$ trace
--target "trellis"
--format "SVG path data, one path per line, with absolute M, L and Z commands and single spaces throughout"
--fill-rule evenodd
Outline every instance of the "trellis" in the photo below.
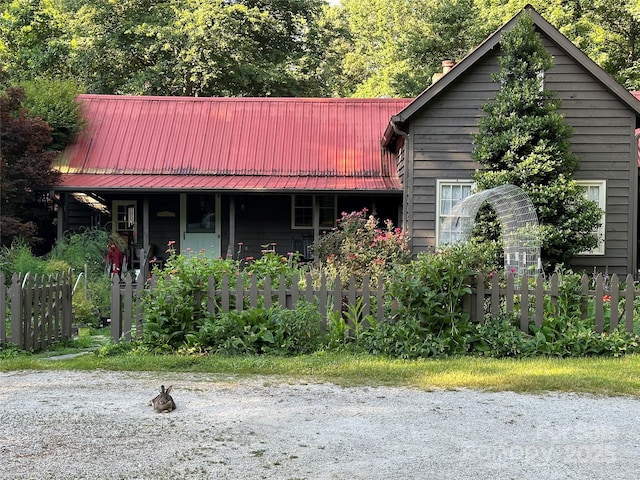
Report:
M 538 218 L 532 203 L 527 194 L 517 186 L 508 184 L 482 191 L 465 198 L 454 206 L 443 224 L 442 232 L 458 232 L 458 241 L 465 241 L 470 237 L 475 221 L 476 216 L 481 206 L 486 202 L 493 208 L 497 215 L 502 228 L 502 238 L 504 249 L 504 263 L 505 271 L 521 277 L 525 272 L 529 275 L 534 275 L 542 271 Z

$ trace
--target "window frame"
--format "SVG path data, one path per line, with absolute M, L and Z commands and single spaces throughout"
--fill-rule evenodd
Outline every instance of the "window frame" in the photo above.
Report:
M 599 237 L 599 242 L 598 246 L 591 250 L 578 253 L 577 256 L 604 256 L 606 251 L 606 212 L 607 190 L 607 180 L 576 180 L 576 182 L 579 186 L 587 188 L 590 187 L 599 187 L 598 204 L 599 208 L 602 210 L 601 225 L 596 229 Z M 588 193 L 585 190 L 585 195 Z
M 441 246 L 440 240 L 441 226 L 443 219 L 442 208 L 442 188 L 445 186 L 470 186 L 470 195 L 474 195 L 475 183 L 473 180 L 465 179 L 436 179 L 436 187 L 435 224 L 435 244 L 437 248 Z M 468 197 L 463 197 L 459 200 L 462 200 Z
M 313 230 L 315 225 L 314 219 L 318 218 L 318 225 L 320 229 L 326 229 L 335 228 L 337 224 L 337 195 L 324 195 L 302 194 L 293 194 L 291 197 L 291 230 Z M 302 197 L 311 197 L 311 225 L 300 225 L 296 223 L 296 212 L 298 208 L 302 208 L 302 206 L 298 206 L 296 200 Z M 320 223 L 321 216 L 320 211 L 323 209 L 328 209 L 332 207 L 321 207 L 320 203 L 320 199 L 331 199 L 333 203 L 331 215 L 332 225 L 324 225 Z

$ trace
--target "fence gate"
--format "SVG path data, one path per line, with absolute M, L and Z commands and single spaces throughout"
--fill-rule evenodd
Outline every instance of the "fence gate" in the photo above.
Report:
M 72 289 L 71 272 L 47 276 L 33 275 L 29 274 L 25 276 L 14 274 L 9 287 L 6 287 L 4 274 L 0 274 L 0 346 L 5 347 L 10 343 L 24 350 L 41 350 L 56 342 L 71 339 L 73 318 L 72 309 Z

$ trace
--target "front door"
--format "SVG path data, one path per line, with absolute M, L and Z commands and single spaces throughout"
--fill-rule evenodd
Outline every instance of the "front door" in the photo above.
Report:
M 221 256 L 220 249 L 220 195 L 203 193 L 191 194 L 187 193 L 180 196 L 181 218 L 181 253 L 197 255 L 202 252 L 206 257 L 215 258 Z
M 112 233 L 118 234 L 123 241 L 124 247 L 122 263 L 119 267 L 124 271 L 140 268 L 139 253 L 137 213 L 137 200 L 114 200 L 112 203 Z

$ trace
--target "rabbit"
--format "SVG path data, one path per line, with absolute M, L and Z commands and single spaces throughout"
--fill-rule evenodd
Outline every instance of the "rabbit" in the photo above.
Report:
M 169 386 L 165 391 L 165 386 L 161 384 L 160 393 L 148 403 L 149 406 L 153 406 L 155 411 L 158 413 L 168 413 L 176 408 L 175 402 L 170 394 L 172 390 L 173 386 Z

